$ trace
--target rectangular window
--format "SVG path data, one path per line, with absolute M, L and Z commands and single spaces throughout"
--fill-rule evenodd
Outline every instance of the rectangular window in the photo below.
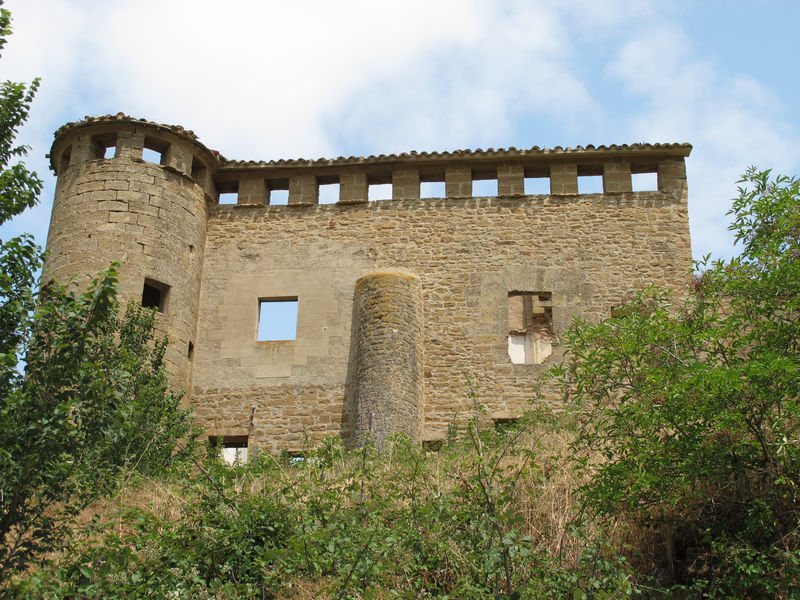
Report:
M 527 195 L 550 195 L 551 191 L 550 172 L 548 167 L 529 167 L 524 169 L 524 193 Z
M 388 200 L 392 199 L 392 195 L 393 191 L 391 183 L 370 183 L 368 189 L 368 200 L 371 201 Z
M 541 364 L 552 352 L 552 344 L 554 337 L 552 314 L 552 294 L 548 292 L 510 292 L 508 296 L 508 321 L 509 325 L 508 344 L 509 356 L 513 364 Z
M 440 181 L 424 181 L 420 183 L 420 198 L 444 198 L 446 195 L 446 188 L 444 180 Z
M 639 191 L 657 191 L 658 189 L 657 172 L 644 172 L 642 173 L 632 173 L 631 177 L 632 181 L 632 191 L 636 192 Z
M 156 138 L 149 137 L 145 137 L 143 147 L 142 159 L 145 161 L 157 164 L 163 164 L 165 154 L 169 146 L 170 145 Z
M 259 299 L 259 311 L 257 341 L 275 341 L 296 340 L 298 299 L 295 297 L 291 298 Z
M 581 194 L 603 193 L 603 179 L 601 175 L 588 175 L 582 176 L 578 175 L 578 193 Z
M 116 134 L 102 134 L 100 135 L 92 136 L 91 141 L 96 158 L 103 159 L 110 159 L 115 157 L 116 152 L 117 138 Z
M 337 181 L 333 183 L 320 183 L 318 187 L 319 193 L 318 200 L 319 204 L 333 204 L 338 202 L 340 197 L 340 185 Z
M 498 194 L 498 181 L 496 177 L 495 178 L 477 179 L 473 179 L 472 185 L 473 189 L 472 193 L 473 197 L 496 197 Z
M 288 205 L 289 189 L 269 189 L 269 194 L 268 205 Z
M 158 312 L 162 313 L 166 312 L 167 302 L 168 298 L 169 286 L 151 279 L 145 279 L 143 289 L 141 303 L 144 308 L 156 308 Z
M 204 185 L 207 171 L 207 169 L 203 162 L 197 157 L 193 157 L 191 169 L 191 177 L 197 182 L 201 185 Z
M 226 463 L 230 465 L 247 463 L 248 457 L 248 435 L 232 435 L 230 436 L 213 436 L 209 436 L 209 440 L 213 447 L 219 447 L 221 457 Z

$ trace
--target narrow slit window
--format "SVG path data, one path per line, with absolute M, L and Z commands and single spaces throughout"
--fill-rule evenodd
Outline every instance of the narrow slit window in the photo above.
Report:
M 340 183 L 326 183 L 318 185 L 319 191 L 319 204 L 331 204 L 339 202 L 340 192 Z
M 446 195 L 446 187 L 444 181 L 424 181 L 420 183 L 420 198 L 444 198 Z
M 643 173 L 632 173 L 631 177 L 632 189 L 634 192 L 641 191 L 658 191 L 658 178 L 656 172 L 645 172 Z
M 67 170 L 70 164 L 71 156 L 71 148 L 64 151 L 61 157 L 60 163 L 59 174 Z
M 156 308 L 158 312 L 162 313 L 166 312 L 169 288 L 169 286 L 151 279 L 145 279 L 143 287 L 141 305 L 146 308 Z
M 257 341 L 277 341 L 296 340 L 297 324 L 298 300 L 293 298 L 259 299 L 259 308 Z
M 368 201 L 374 201 L 387 200 L 392 199 L 392 183 L 385 183 L 379 184 L 375 184 L 369 184 L 368 193 Z
M 248 452 L 249 436 L 245 435 L 232 435 L 228 436 L 209 436 L 209 443 L 220 450 L 220 455 L 224 462 L 230 465 L 243 464 L 247 462 L 248 458 Z
M 548 292 L 511 292 L 508 296 L 508 321 L 509 325 L 508 342 L 508 353 L 512 363 L 517 364 L 541 364 L 551 354 L 554 337 L 552 314 L 552 294 Z
M 496 197 L 498 194 L 498 182 L 496 178 L 492 178 L 488 179 L 481 179 L 473 180 L 472 185 L 472 193 L 473 197 Z

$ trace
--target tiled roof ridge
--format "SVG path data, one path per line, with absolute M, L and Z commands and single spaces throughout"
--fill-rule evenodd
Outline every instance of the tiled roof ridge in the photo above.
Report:
M 173 125 L 163 124 L 141 118 L 132 117 L 121 112 L 114 114 L 110 114 L 98 116 L 85 116 L 83 120 L 67 123 L 55 131 L 54 138 L 57 138 L 74 129 L 88 125 L 97 124 L 101 124 L 106 122 L 121 121 L 143 124 L 171 131 L 189 138 L 199 143 L 199 137 L 191 130 L 186 129 L 179 125 Z
M 410 159 L 465 159 L 487 157 L 514 157 L 562 155 L 597 152 L 598 153 L 613 152 L 674 150 L 683 151 L 688 155 L 692 148 L 690 143 L 634 143 L 618 145 L 603 145 L 595 146 L 591 144 L 585 146 L 544 148 L 537 146 L 521 150 L 514 147 L 483 150 L 479 148 L 474 150 L 465 149 L 439 152 L 411 151 L 398 154 L 387 154 L 330 158 L 306 159 L 302 158 L 292 159 L 280 159 L 267 161 L 241 160 L 225 160 L 221 166 L 244 167 L 281 166 L 319 166 L 366 163 Z
M 669 151 L 678 151 L 687 156 L 692 148 L 691 144 L 685 143 L 642 143 L 602 145 L 597 146 L 590 144 L 585 146 L 544 148 L 537 146 L 521 150 L 512 146 L 507 148 L 465 149 L 446 151 L 412 151 L 395 154 L 308 159 L 303 158 L 268 160 L 228 160 L 216 151 L 209 149 L 220 160 L 220 166 L 241 167 L 285 166 L 326 166 L 367 163 L 411 159 L 426 159 L 430 160 L 517 157 L 563 155 L 585 153 L 652 151 L 664 150 Z M 94 117 L 86 116 L 83 120 L 67 123 L 54 132 L 54 138 L 58 138 L 75 129 L 90 125 L 119 121 L 138 123 L 169 131 L 187 138 L 205 147 L 194 132 L 178 125 L 169 125 L 132 117 L 121 112 Z

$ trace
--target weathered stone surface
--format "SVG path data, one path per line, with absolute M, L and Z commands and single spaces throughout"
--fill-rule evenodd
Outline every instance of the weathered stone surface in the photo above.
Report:
M 557 339 L 575 316 L 599 320 L 635 289 L 652 282 L 680 292 L 688 281 L 691 259 L 684 160 L 691 147 L 677 144 L 543 150 L 436 153 L 310 161 L 232 162 L 207 149 L 188 131 L 114 115 L 71 124 L 59 130 L 50 156 L 58 181 L 49 236 L 46 272 L 59 279 L 94 276 L 113 260 L 121 260 L 120 293 L 141 301 L 145 279 L 169 286 L 165 306 L 156 323 L 171 338 L 167 357 L 174 384 L 191 392 L 186 398 L 210 435 L 248 437 L 250 447 L 298 452 L 334 433 L 356 442 L 366 430 L 382 435 L 402 430 L 427 441 L 445 436 L 449 424 L 469 419 L 468 377 L 491 418 L 511 418 L 526 409 L 538 376 L 561 357 Z M 297 299 L 296 340 L 257 341 L 260 299 Z M 578 173 L 603 173 L 605 194 L 577 194 Z M 550 175 L 552 195 L 524 196 L 524 176 Z M 658 173 L 658 191 L 631 192 L 630 171 Z M 472 198 L 472 177 L 486 178 L 497 173 L 498 197 Z M 318 205 L 318 182 L 340 181 L 340 203 Z M 443 176 L 449 197 L 420 199 L 420 183 Z M 365 202 L 370 181 L 393 182 L 392 200 Z M 532 299 L 527 307 L 524 293 L 547 299 L 547 336 L 537 322 Z M 514 364 L 509 354 L 515 341 L 543 364 Z M 289 189 L 288 205 L 266 205 L 269 189 Z M 218 191 L 238 190 L 240 205 L 217 205 Z M 163 166 L 141 160 L 144 146 L 160 149 Z M 119 143 L 114 158 L 103 159 L 100 150 Z M 556 391 L 544 389 L 542 399 L 557 402 Z M 369 424 L 368 412 L 382 415 Z

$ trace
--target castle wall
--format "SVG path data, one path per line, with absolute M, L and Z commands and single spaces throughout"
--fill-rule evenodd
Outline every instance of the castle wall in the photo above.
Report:
M 231 447 L 300 452 L 334 433 L 355 444 L 371 437 L 378 442 L 400 430 L 424 441 L 444 438 L 450 426 L 469 420 L 476 399 L 495 420 L 513 419 L 527 409 L 543 372 L 562 357 L 557 338 L 576 317 L 599 321 L 631 293 L 651 283 L 679 292 L 689 281 L 691 261 L 684 159 L 692 148 L 686 144 L 483 151 L 262 162 L 228 161 L 201 145 L 190 130 L 132 119 L 122 114 L 92 118 L 60 128 L 51 151 L 51 166 L 59 177 L 49 236 L 45 275 L 64 281 L 75 275 L 86 281 L 119 259 L 120 296 L 159 307 L 156 329 L 168 335 L 167 361 L 173 387 L 185 389 L 199 425 Z M 297 303 L 296 339 L 259 340 L 259 311 L 278 302 Z M 632 174 L 655 173 L 658 182 L 652 191 L 633 191 Z M 320 185 L 338 184 L 339 196 L 335 204 L 320 204 Z M 525 195 L 526 178 L 548 181 L 549 194 Z M 582 176 L 599 178 L 603 193 L 578 193 Z M 496 180 L 496 196 L 473 197 L 476 182 Z M 443 187 L 445 198 L 422 198 L 423 185 L 434 182 Z M 391 186 L 390 200 L 369 201 L 372 186 Z M 540 389 L 538 400 L 558 402 L 555 389 Z M 236 205 L 219 205 L 221 193 L 236 193 Z M 272 202 L 285 191 L 285 205 Z
M 650 282 L 677 289 L 685 285 L 691 260 L 685 197 L 659 192 L 501 198 L 420 199 L 347 204 L 292 206 L 214 206 L 210 214 L 192 399 L 202 423 L 222 434 L 252 433 L 255 446 L 301 451 L 307 439 L 314 442 L 331 433 L 351 434 L 354 415 L 347 389 L 355 282 L 360 276 L 382 269 L 404 269 L 421 278 L 424 316 L 424 393 L 422 440 L 443 438 L 452 419 L 467 419 L 471 408 L 466 379 L 471 380 L 490 417 L 516 417 L 527 407 L 537 376 L 558 358 L 558 349 L 542 364 L 512 364 L 508 354 L 508 293 L 514 291 L 551 292 L 554 330 L 562 333 L 575 315 L 600 320 L 627 295 Z M 297 341 L 255 342 L 258 298 L 298 297 Z

